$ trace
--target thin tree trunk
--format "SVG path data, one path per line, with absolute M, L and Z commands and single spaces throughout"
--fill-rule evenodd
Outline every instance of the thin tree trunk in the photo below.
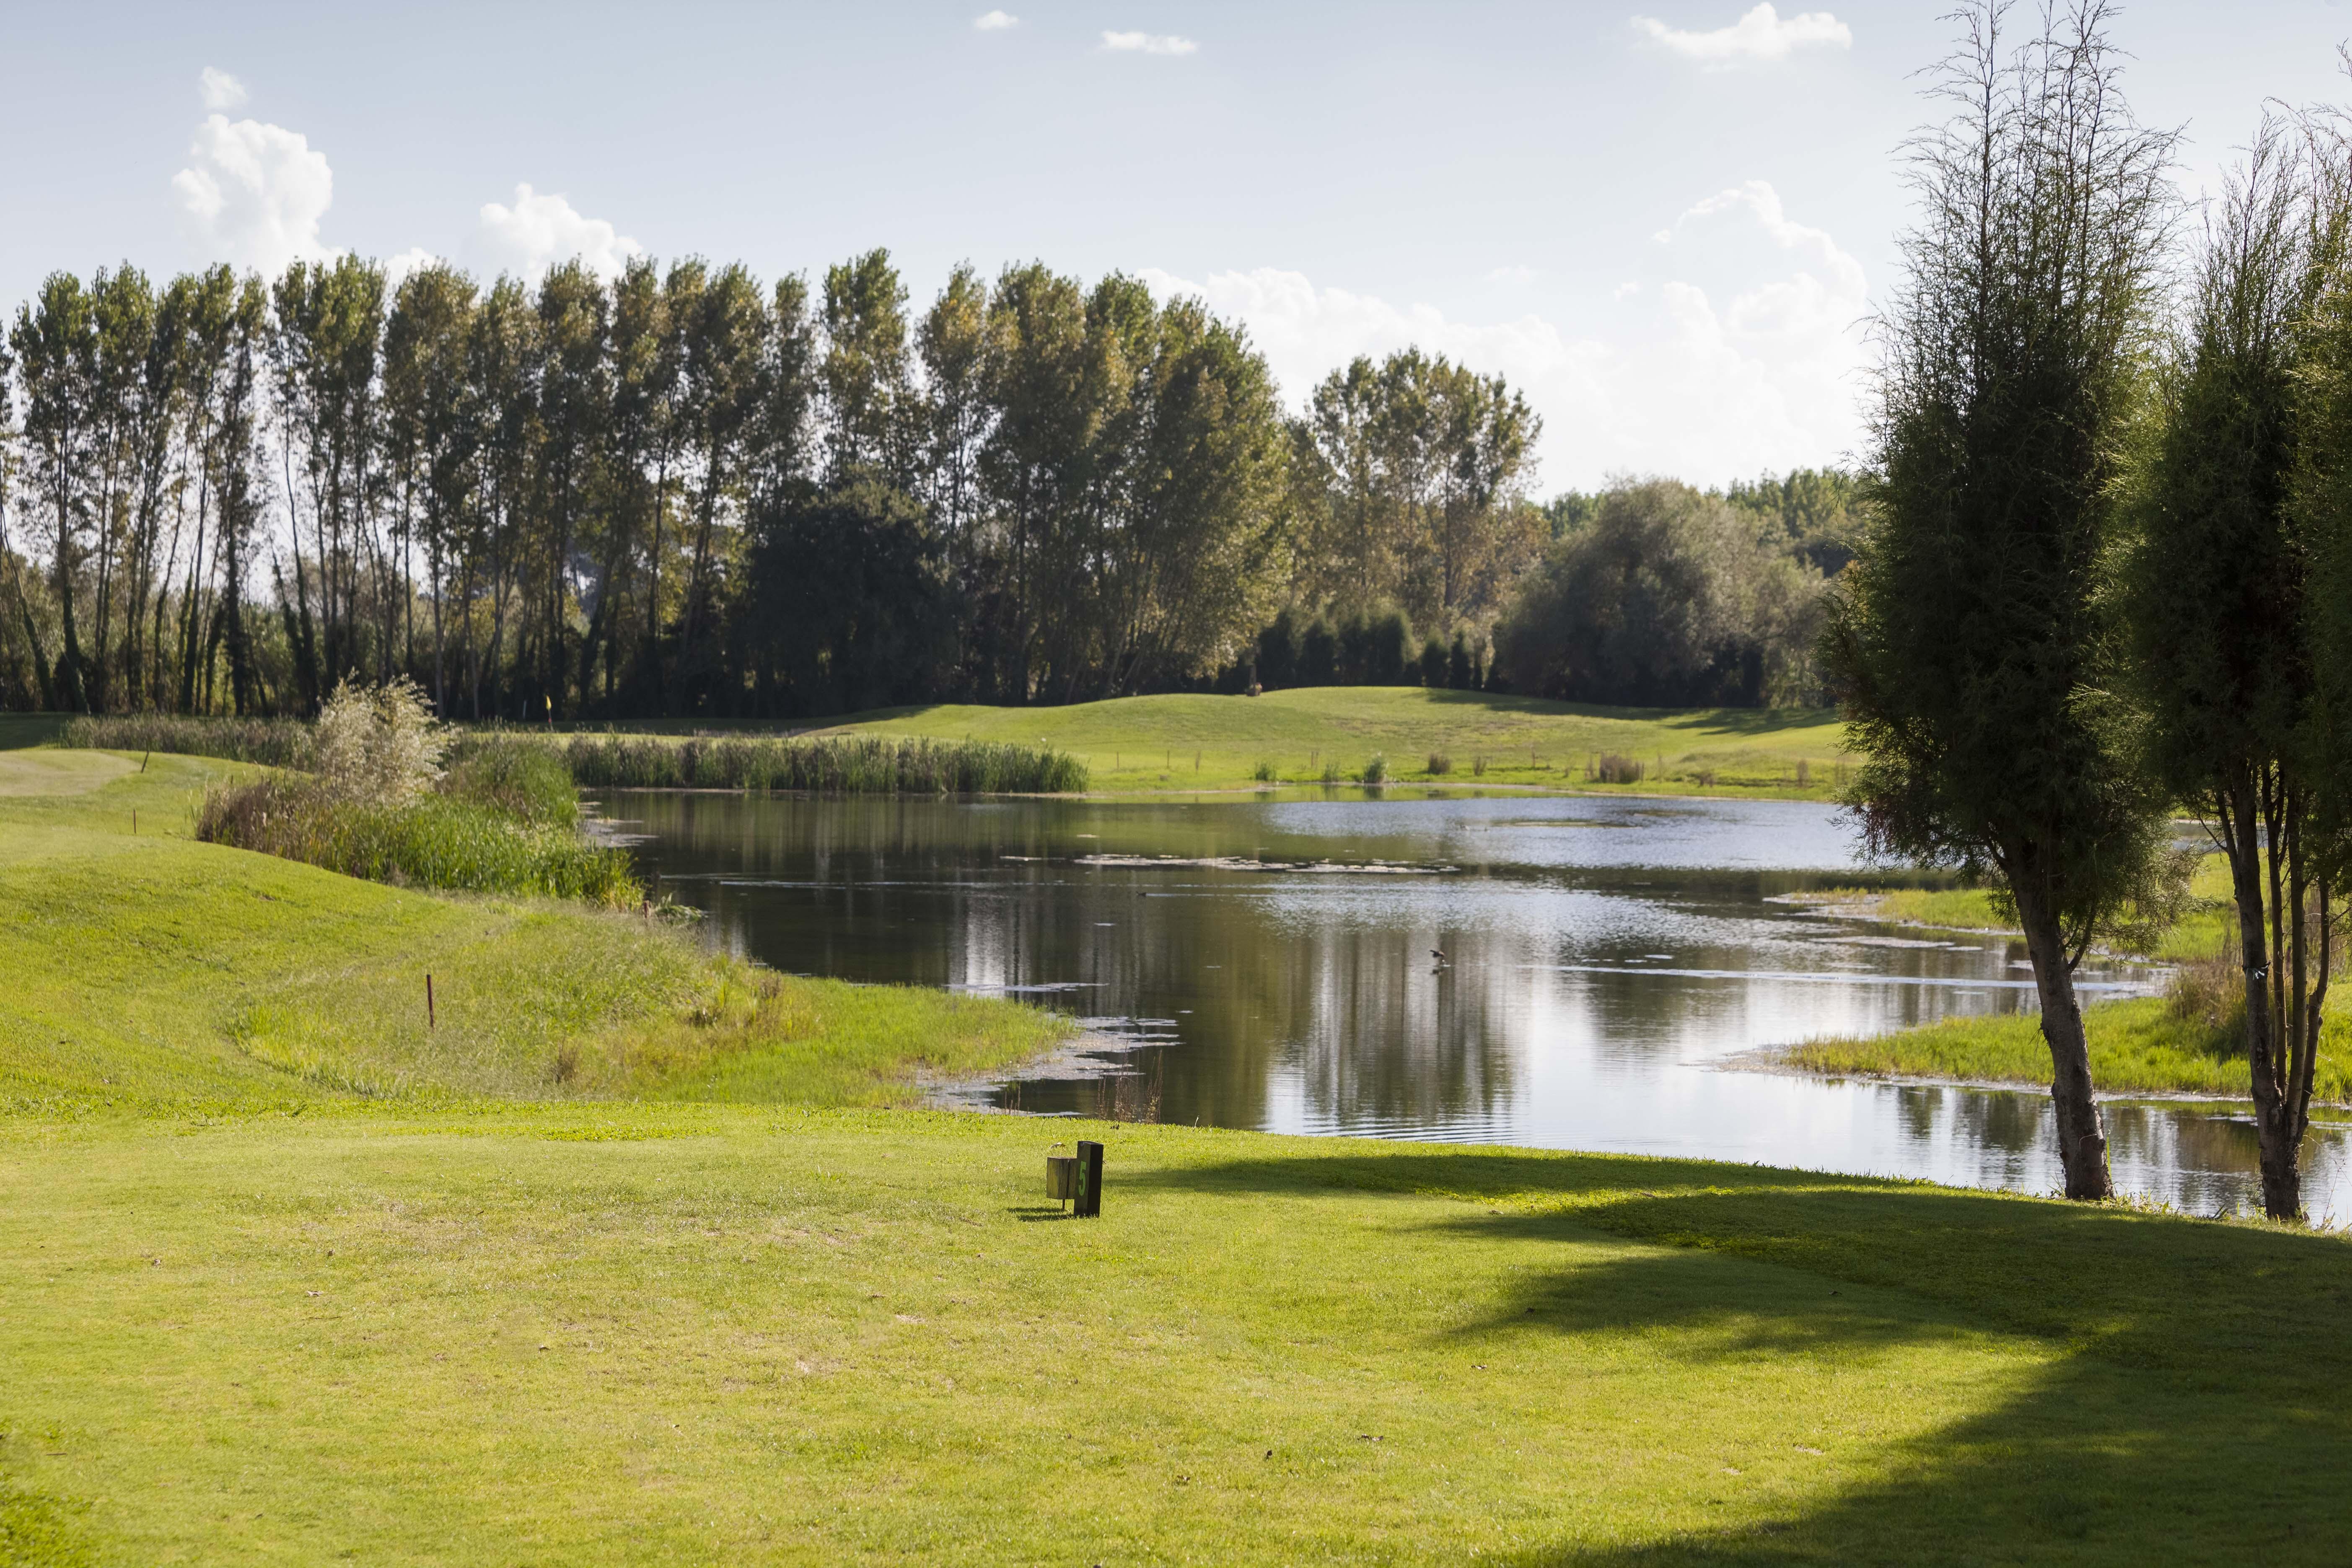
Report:
M 2067 952 L 2056 915 L 2030 875 L 2012 877 L 2012 887 L 2036 981 L 2042 1032 L 2052 1056 L 2053 1074 L 2051 1089 L 2066 1197 L 2078 1200 L 2103 1199 L 2112 1195 L 2106 1141 L 2095 1097 L 2081 1011 L 2074 985 L 2072 955 Z

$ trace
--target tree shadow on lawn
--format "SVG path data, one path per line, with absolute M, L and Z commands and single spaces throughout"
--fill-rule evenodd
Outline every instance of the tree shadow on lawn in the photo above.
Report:
M 2343 1562 L 2352 1557 L 2352 1243 L 2330 1237 L 1885 1182 L 1727 1166 L 1693 1170 L 1616 1158 L 1403 1152 L 1249 1162 L 1130 1178 L 1135 1184 L 1309 1196 L 1318 1188 L 1443 1195 L 1512 1206 L 1443 1221 L 1437 1232 L 1565 1242 L 1591 1230 L 1676 1248 L 1539 1272 L 1463 1337 L 1550 1331 L 1570 1336 L 1655 1326 L 1700 1330 L 1678 1352 L 1696 1363 L 1736 1356 L 1871 1354 L 1974 1330 L 2035 1336 L 2062 1351 L 2029 1387 L 1993 1408 L 1922 1437 L 1889 1443 L 1874 1458 L 1875 1479 L 1780 1518 L 1619 1550 L 1551 1548 L 1517 1558 L 1523 1564 Z M 1760 1289 L 1755 1268 L 1722 1267 L 1723 1255 L 1872 1289 L 1832 1302 L 1820 1290 Z M 1878 1291 L 1900 1292 L 1928 1310 L 1899 1310 Z

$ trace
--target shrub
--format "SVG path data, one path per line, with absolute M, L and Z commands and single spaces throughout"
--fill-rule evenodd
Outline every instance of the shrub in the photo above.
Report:
M 1644 777 L 1644 764 L 1636 759 L 1614 753 L 1604 753 L 1588 764 L 1586 775 L 1588 780 L 1614 784 L 1638 783 Z
M 1377 784 L 1384 783 L 1388 776 L 1388 767 L 1383 753 L 1375 753 L 1365 765 L 1361 774 L 1361 782 L 1367 784 Z
M 2245 1046 L 2245 999 L 2243 975 L 2226 946 L 2210 956 L 2184 963 L 2174 973 L 2165 993 L 2168 1011 L 2174 1017 L 2210 1032 L 2218 1054 L 2242 1057 Z
M 1487 758 L 1481 754 L 1474 756 L 1472 766 L 1474 776 L 1483 777 L 1487 766 Z
M 1432 752 L 1427 759 L 1427 772 L 1433 776 L 1441 776 L 1450 773 L 1453 764 L 1449 754 L 1440 752 Z
M 432 717 L 423 690 L 404 676 L 378 687 L 367 687 L 347 679 L 339 684 L 323 707 L 314 732 L 313 766 L 323 787 L 341 799 L 365 806 L 398 807 L 413 800 L 439 776 L 440 763 L 448 743 Z
M 1277 773 L 1276 765 L 1271 760 L 1261 759 L 1256 763 L 1253 771 L 1253 778 L 1259 782 L 1272 783 L 1277 780 Z

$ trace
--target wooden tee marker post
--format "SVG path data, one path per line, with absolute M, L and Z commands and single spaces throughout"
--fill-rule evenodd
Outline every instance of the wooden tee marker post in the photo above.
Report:
M 1074 1217 L 1099 1217 L 1104 1148 L 1099 1142 L 1080 1141 L 1074 1156 L 1046 1155 L 1046 1195 L 1053 1200 L 1072 1202 Z

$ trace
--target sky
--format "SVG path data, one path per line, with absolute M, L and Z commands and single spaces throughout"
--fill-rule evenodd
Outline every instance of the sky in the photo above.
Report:
M 134 263 L 155 276 L 219 260 L 274 269 L 297 256 L 445 257 L 484 275 L 579 255 L 609 270 L 633 254 L 741 260 L 765 279 L 888 247 L 920 308 L 961 261 L 988 272 L 1033 258 L 1087 279 L 1126 270 L 1164 293 L 1194 293 L 1248 329 L 1294 406 L 1336 365 L 1413 343 L 1509 379 L 1544 418 L 1538 493 L 1595 486 L 1612 474 L 1670 474 L 1703 483 L 1850 459 L 1861 442 L 1871 311 L 1899 279 L 1903 140 L 1936 114 L 1920 79 L 1955 37 L 1936 5 L 1624 0 L 1612 4 L 1181 4 L 515 5 L 31 6 L 19 1 L 5 22 L 11 88 L 0 113 L 17 154 L 0 166 L 0 301 L 26 300 L 49 271 Z M 2352 102 L 2336 48 L 2352 32 L 2352 3 L 2142 3 L 2124 8 L 2114 27 L 2137 116 L 2184 132 L 2180 180 L 2190 196 L 2213 190 L 2266 102 Z

